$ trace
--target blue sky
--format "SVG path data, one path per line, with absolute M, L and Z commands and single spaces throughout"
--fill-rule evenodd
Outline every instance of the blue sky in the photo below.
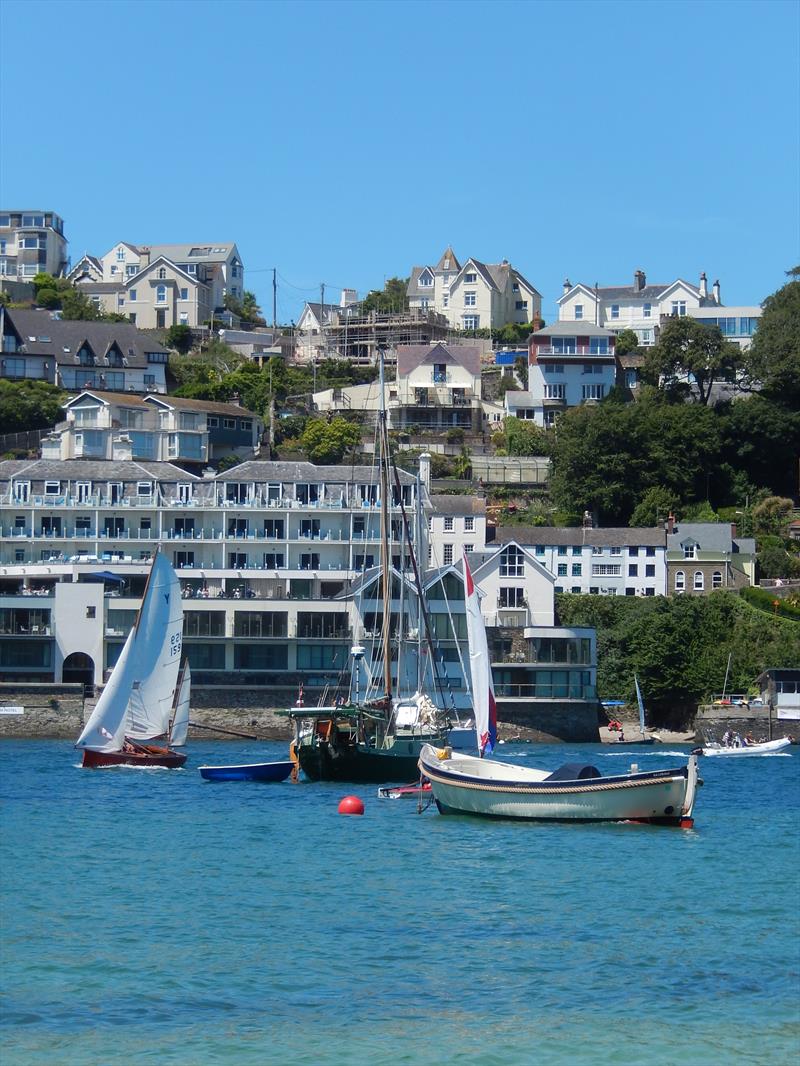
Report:
M 510 260 L 543 293 L 543 315 L 551 321 L 565 275 L 575 283 L 626 284 L 640 267 L 652 282 L 719 277 L 725 304 L 757 303 L 784 282 L 784 271 L 800 260 L 798 184 L 800 6 L 793 2 L 445 2 L 161 2 L 4 1 L 0 7 L 0 32 L 6 43 L 0 86 L 0 207 L 54 209 L 64 218 L 73 262 L 86 250 L 99 255 L 121 238 L 135 243 L 236 240 L 245 263 L 246 281 L 271 316 L 271 270 L 279 269 L 279 320 L 289 322 L 326 282 L 326 302 L 345 286 L 364 292 L 420 263 L 436 261 L 447 244 L 463 259 Z

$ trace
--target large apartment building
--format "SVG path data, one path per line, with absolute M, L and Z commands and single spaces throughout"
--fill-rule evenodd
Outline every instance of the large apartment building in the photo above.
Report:
M 35 209 L 18 210 L 0 210 L 0 279 L 30 283 L 37 273 L 46 272 L 56 276 L 65 275 L 68 265 L 67 240 L 64 234 L 64 223 L 60 216 L 51 211 Z
M 150 329 L 182 324 L 197 328 L 223 312 L 226 294 L 241 300 L 244 290 L 244 268 L 236 245 L 232 241 L 213 244 L 167 244 L 140 246 L 120 241 L 101 257 L 84 255 L 68 274 L 69 280 L 88 295 L 102 311 L 122 314 L 139 327 Z
M 184 599 L 184 641 L 196 685 L 257 690 L 267 705 L 295 698 L 300 685 L 311 702 L 349 676 L 352 645 L 363 645 L 370 670 L 381 656 L 380 483 L 376 467 L 328 467 L 299 462 L 247 462 L 216 476 L 195 476 L 166 461 L 41 460 L 0 462 L 0 680 L 101 683 L 120 653 L 139 605 L 154 550 L 164 550 L 178 573 Z M 530 551 L 511 546 L 481 553 L 485 514 L 431 499 L 424 480 L 399 470 L 399 489 L 393 489 L 390 512 L 392 583 L 392 672 L 401 687 L 415 688 L 421 653 L 432 670 L 420 636 L 427 627 L 436 641 L 435 668 L 449 709 L 468 710 L 470 703 L 463 665 L 468 659 L 462 577 L 448 518 L 459 519 L 459 549 L 474 546 L 471 563 L 490 634 L 500 705 L 508 715 L 523 715 L 534 708 L 551 717 L 555 736 L 561 720 L 596 729 L 594 632 L 554 626 L 553 578 Z M 424 626 L 403 529 L 403 512 L 418 559 L 428 559 L 429 521 L 443 536 L 422 576 L 427 613 Z M 473 518 L 473 541 L 466 541 L 467 518 Z

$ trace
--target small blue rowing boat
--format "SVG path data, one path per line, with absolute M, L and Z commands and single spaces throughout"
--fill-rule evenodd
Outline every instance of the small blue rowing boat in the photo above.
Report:
M 207 781 L 247 781 L 280 782 L 286 780 L 290 775 L 294 766 L 293 762 L 289 761 L 217 766 L 202 766 L 198 767 L 201 776 Z

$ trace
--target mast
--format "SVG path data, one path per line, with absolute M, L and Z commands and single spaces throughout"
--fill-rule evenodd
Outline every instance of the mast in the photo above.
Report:
M 417 593 L 417 682 L 416 691 L 421 693 L 423 685 L 423 667 L 422 644 L 423 609 L 422 592 L 418 588 Z M 421 476 L 418 469 L 416 474 L 415 495 L 416 517 L 414 536 L 414 544 L 409 546 L 409 554 L 413 558 L 415 553 L 421 552 L 422 538 L 421 527 L 422 515 Z
M 380 392 L 379 423 L 380 517 L 381 558 L 383 607 L 382 653 L 383 651 L 385 696 L 391 700 L 392 693 L 390 626 L 391 614 L 391 589 L 392 585 L 389 549 L 389 514 L 388 443 L 386 418 L 383 349 L 379 349 L 379 388 Z

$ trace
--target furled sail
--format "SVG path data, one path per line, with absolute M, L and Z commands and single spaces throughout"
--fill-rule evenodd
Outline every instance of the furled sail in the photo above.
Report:
M 465 553 L 463 560 L 464 570 L 466 617 L 473 705 L 478 748 L 482 755 L 490 753 L 497 743 L 497 721 L 496 708 L 487 638 L 478 598 Z
M 634 677 L 638 706 L 640 725 L 640 731 L 644 737 L 645 732 L 645 709 L 638 679 L 635 674 Z
M 178 687 L 174 715 L 170 732 L 170 745 L 174 747 L 183 746 L 186 742 L 189 722 L 191 674 L 189 662 L 185 660 Z

